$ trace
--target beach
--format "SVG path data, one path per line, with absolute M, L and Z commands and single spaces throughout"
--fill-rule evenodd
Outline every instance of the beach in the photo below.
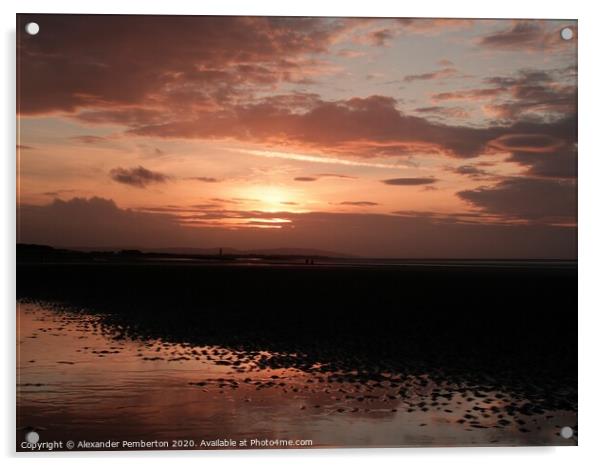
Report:
M 167 441 L 165 448 L 282 448 L 453 445 L 575 445 L 577 436 L 565 440 L 558 433 L 566 425 L 577 431 L 576 398 L 576 336 L 561 316 L 568 311 L 561 302 L 576 293 L 576 269 L 566 264 L 500 267 L 411 265 L 379 267 L 273 265 L 151 264 L 71 264 L 22 264 L 19 269 L 19 360 L 17 430 L 41 427 L 44 439 L 100 441 Z M 559 294 L 559 299 L 544 299 L 538 291 L 551 285 Z M 457 297 L 443 293 L 446 284 L 458 293 Z M 436 285 L 439 293 L 428 293 L 429 286 Z

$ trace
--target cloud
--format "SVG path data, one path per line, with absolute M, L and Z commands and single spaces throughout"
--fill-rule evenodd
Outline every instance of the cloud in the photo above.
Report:
M 461 100 L 472 101 L 477 100 L 490 99 L 499 95 L 506 91 L 502 88 L 485 88 L 481 89 L 472 89 L 453 91 L 438 93 L 431 96 L 434 101 L 442 101 Z
M 224 204 L 239 204 L 243 202 L 242 200 L 238 199 L 230 198 L 232 199 L 216 198 L 211 198 L 211 202 L 212 201 Z
M 119 208 L 112 200 L 93 197 L 88 199 L 82 198 L 74 198 L 67 201 L 56 199 L 51 203 L 43 206 L 23 205 L 18 207 L 20 222 L 18 237 L 19 242 L 75 247 L 143 247 L 161 244 L 165 246 L 177 244 L 186 239 L 186 235 L 172 216 L 163 214 L 138 212 L 132 210 Z
M 384 44 L 394 35 L 406 32 L 438 31 L 470 26 L 472 21 L 419 19 L 384 20 L 315 18 L 100 16 L 89 18 L 75 15 L 45 15 L 45 41 L 19 34 L 20 114 L 65 114 L 89 124 L 119 125 L 126 128 L 126 134 L 155 137 L 231 141 L 260 144 L 265 148 L 282 148 L 319 157 L 327 154 L 332 158 L 404 156 L 419 153 L 440 153 L 455 157 L 475 157 L 487 148 L 489 140 L 501 136 L 517 122 L 506 122 L 500 126 L 480 128 L 442 123 L 406 114 L 398 109 L 396 99 L 377 95 L 326 101 L 316 94 L 299 92 L 278 95 L 287 84 L 309 83 L 317 77 L 339 72 L 338 65 L 324 61 L 324 55 L 343 38 L 349 38 L 357 31 L 368 34 L 376 44 Z M 461 90 L 438 94 L 433 99 L 448 100 L 474 98 L 490 100 L 488 110 L 499 118 L 526 113 L 567 110 L 572 97 L 567 89 L 564 103 L 551 100 L 552 86 L 547 84 L 547 94 L 533 93 L 528 109 L 502 101 L 494 103 L 491 98 L 505 92 L 500 84 L 488 89 Z M 426 79 L 451 73 L 452 67 L 448 66 L 432 74 L 414 75 L 407 80 Z M 439 110 L 438 116 L 463 116 L 457 109 Z M 33 16 L 19 15 L 19 22 L 27 22 Z M 420 113 L 437 115 L 435 107 Z M 122 52 L 125 46 L 128 51 L 127 58 Z
M 367 55 L 366 52 L 350 49 L 340 49 L 336 54 L 341 57 L 350 58 L 358 58 Z
M 241 93 L 247 93 L 249 85 L 268 88 L 283 82 L 307 82 L 325 66 L 315 58 L 316 54 L 325 52 L 342 37 L 366 20 L 309 18 L 187 16 L 105 15 L 90 16 L 50 14 L 44 16 L 44 40 L 24 34 L 18 36 L 20 75 L 19 83 L 20 93 L 19 111 L 24 115 L 57 112 L 73 112 L 83 108 L 121 106 L 125 108 L 168 106 L 172 111 L 220 106 Z M 19 28 L 37 17 L 25 14 L 18 17 Z
M 345 179 L 355 179 L 358 177 L 348 175 L 332 173 L 322 173 L 315 176 L 322 177 L 329 177 Z
M 413 110 L 416 112 L 421 113 L 425 113 L 437 115 L 444 117 L 461 118 L 468 118 L 470 115 L 469 111 L 462 107 L 429 106 L 427 107 L 420 107 Z
M 541 121 L 548 121 L 576 114 L 577 108 L 577 94 L 576 77 L 569 68 L 561 68 L 549 70 L 520 70 L 512 76 L 494 76 L 484 79 L 484 83 L 489 87 L 455 90 L 435 94 L 430 97 L 435 102 L 464 101 L 472 102 L 483 101 L 483 111 L 489 116 L 501 121 L 513 122 L 523 119 L 537 119 Z
M 367 18 L 355 19 L 356 29 L 352 39 L 356 42 L 362 44 L 367 44 L 376 47 L 387 47 L 396 36 L 412 34 L 429 35 L 437 35 L 443 32 L 468 27 L 472 25 L 472 20 L 410 18 L 372 19 Z
M 74 198 L 68 201 L 58 200 L 43 206 L 23 205 L 19 207 L 19 220 L 18 242 L 33 243 L 65 247 L 149 248 L 172 247 L 232 247 L 237 249 L 306 248 L 329 250 L 369 257 L 428 258 L 531 258 L 576 259 L 576 228 L 541 224 L 507 224 L 482 222 L 488 215 L 476 212 L 472 215 L 447 216 L 419 213 L 400 215 L 336 213 L 247 212 L 207 211 L 207 216 L 218 217 L 218 221 L 229 215 L 235 222 L 240 217 L 262 219 L 282 218 L 291 222 L 281 224 L 281 228 L 264 228 L 256 224 L 240 229 L 206 227 L 202 225 L 209 220 L 201 216 L 199 225 L 184 226 L 175 214 L 141 212 L 120 208 L 110 199 L 93 198 L 89 199 Z
M 126 168 L 118 167 L 110 170 L 110 176 L 116 182 L 140 188 L 145 188 L 150 184 L 164 183 L 168 181 L 170 177 L 161 173 L 152 171 L 140 166 L 132 168 Z
M 346 175 L 331 173 L 323 173 L 319 174 L 310 176 L 302 176 L 293 178 L 296 181 L 300 181 L 309 182 L 316 181 L 322 178 L 328 178 L 351 179 L 356 179 L 356 177 Z
M 148 206 L 138 207 L 134 210 L 139 211 L 147 212 L 164 213 L 192 213 L 209 209 L 213 209 L 220 208 L 220 204 L 214 203 L 207 203 L 205 204 L 197 204 L 189 206 L 168 205 L 162 206 Z
M 42 195 L 52 197 L 54 198 L 63 194 L 71 194 L 76 192 L 79 190 L 73 189 L 60 189 L 62 190 L 50 191 L 41 193 Z
M 384 27 L 379 29 L 370 31 L 366 33 L 361 34 L 356 37 L 356 41 L 360 43 L 369 44 L 373 46 L 379 47 L 388 46 L 390 42 L 395 36 L 395 31 L 388 27 Z
M 382 180 L 382 182 L 389 185 L 400 186 L 407 186 L 426 185 L 434 183 L 438 180 L 434 178 L 394 178 L 390 179 Z
M 338 158 L 320 155 L 315 155 L 303 153 L 287 152 L 268 150 L 240 149 L 232 149 L 238 152 L 268 158 L 276 158 L 294 160 L 306 162 L 351 166 L 356 166 L 382 168 L 398 168 L 397 164 L 373 162 L 368 160 L 352 160 L 339 157 Z
M 453 172 L 457 174 L 470 176 L 471 177 L 478 177 L 482 176 L 487 175 L 486 171 L 477 167 L 473 165 L 463 165 L 453 168 Z
M 515 132 L 513 126 L 481 128 L 434 123 L 424 118 L 402 114 L 396 107 L 395 98 L 375 95 L 369 97 L 327 102 L 310 98 L 297 108 L 290 106 L 288 99 L 281 105 L 275 97 L 269 101 L 232 108 L 229 112 L 205 113 L 199 114 L 197 120 L 176 121 L 134 127 L 128 131 L 133 134 L 168 138 L 231 139 L 286 147 L 290 150 L 308 150 L 345 156 L 375 157 L 412 155 L 418 151 L 444 154 L 457 157 L 473 157 L 478 155 L 486 148 L 488 141 L 504 134 Z M 543 123 L 540 132 L 549 131 Z
M 376 206 L 380 204 L 374 202 L 368 201 L 344 201 L 339 203 L 341 204 L 339 205 L 356 206 L 363 206 L 361 207 Z
M 485 47 L 499 50 L 512 51 L 538 51 L 542 52 L 547 50 L 574 47 L 577 40 L 568 41 L 562 40 L 560 36 L 560 27 L 551 27 L 546 21 L 528 20 L 517 20 L 510 26 L 480 38 L 478 44 Z M 572 27 L 575 33 L 576 28 Z
M 403 81 L 410 83 L 416 81 L 424 81 L 442 79 L 448 78 L 459 74 L 455 68 L 448 67 L 442 69 L 427 73 L 411 75 L 408 75 L 403 78 Z
M 74 136 L 69 139 L 79 142 L 81 142 L 87 144 L 94 144 L 105 141 L 105 138 L 103 137 L 92 135 L 82 135 L 78 136 Z
M 407 32 L 426 34 L 438 34 L 442 32 L 457 29 L 463 29 L 472 27 L 474 24 L 474 20 L 468 19 L 442 18 L 398 18 L 394 20 L 403 27 L 401 28 Z
M 528 167 L 527 174 L 531 176 L 558 178 L 577 178 L 578 164 L 577 151 L 576 147 L 567 146 L 547 153 L 542 153 L 535 151 L 516 151 L 511 154 L 507 161 L 518 163 L 520 165 Z
M 457 193 L 459 197 L 487 213 L 527 220 L 535 220 L 551 222 L 564 222 L 572 224 L 576 223 L 577 207 L 577 188 L 575 182 L 563 180 L 532 178 L 508 178 L 492 186 L 485 186 L 470 190 L 461 191 Z
M 359 26 L 374 46 L 385 46 L 395 36 L 406 33 L 436 33 L 454 28 L 470 27 L 473 22 L 448 20 L 353 21 L 314 18 L 94 17 L 82 22 L 82 16 L 46 15 L 43 41 L 19 34 L 20 92 L 23 97 L 19 111 L 23 114 L 65 114 L 89 125 L 120 125 L 128 135 L 245 143 L 249 154 L 335 164 L 343 171 L 345 165 L 395 169 L 420 154 L 441 155 L 463 159 L 500 153 L 523 170 L 528 179 L 571 179 L 577 176 L 575 68 L 543 70 L 525 69 L 513 74 L 487 77 L 480 85 L 441 92 L 431 97 L 440 104 L 417 108 L 410 115 L 399 100 L 383 95 L 330 99 L 311 92 L 284 92 L 293 85 L 313 83 L 322 76 L 338 72 L 337 65 L 323 61 L 334 44 Z M 517 22 L 481 39 L 483 47 L 508 50 L 567 47 L 544 22 Z M 141 188 L 166 182 L 171 177 L 141 167 L 112 169 L 110 175 L 114 181 Z M 500 184 L 462 192 L 465 200 L 484 210 L 493 208 L 485 203 L 488 199 L 519 188 Z M 436 71 L 405 76 L 404 82 L 426 81 L 453 76 L 457 71 L 449 60 L 441 60 Z M 456 102 L 476 102 L 491 119 L 475 126 L 457 119 L 469 117 L 468 110 Z M 436 178 L 392 178 L 382 182 L 399 186 L 420 186 L 425 190 L 434 190 Z M 486 173 L 470 165 L 461 165 L 456 173 L 477 179 Z M 346 177 L 342 175 L 308 173 L 295 180 L 311 182 L 326 176 Z M 83 135 L 72 138 L 91 145 L 103 141 L 99 136 Z M 195 177 L 198 182 L 212 183 L 220 181 L 211 177 Z M 151 147 L 145 153 L 161 156 L 162 150 Z
M 552 152 L 565 145 L 565 142 L 561 139 L 551 135 L 541 134 L 507 134 L 490 141 L 490 146 L 500 149 L 510 151 L 518 151 L 539 153 Z
M 502 102 L 493 102 L 485 105 L 484 110 L 494 117 L 504 119 L 514 119 L 527 115 L 546 115 L 563 116 L 577 113 L 577 97 L 576 76 L 568 73 L 566 69 L 545 70 L 522 70 L 512 77 L 503 76 L 491 77 L 485 80 L 490 84 L 497 85 L 501 96 L 507 99 Z
M 377 31 L 373 31 L 369 36 L 373 45 L 379 46 L 383 46 L 387 45 L 394 36 L 392 30 L 388 29 L 382 29 Z
M 155 123 L 159 123 L 164 120 L 165 115 L 160 110 L 154 109 L 148 109 L 141 107 L 127 107 L 121 108 L 117 107 L 113 109 L 86 110 L 79 112 L 75 117 L 82 122 L 90 124 L 114 124 L 130 126 L 136 126 Z
M 219 182 L 219 180 L 213 177 L 208 177 L 201 176 L 197 177 L 189 177 L 185 179 L 192 180 L 207 183 L 215 183 Z

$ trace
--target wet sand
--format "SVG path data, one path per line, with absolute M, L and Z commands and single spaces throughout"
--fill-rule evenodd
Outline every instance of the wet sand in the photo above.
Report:
M 171 270 L 136 266 L 108 267 L 49 265 L 22 268 L 19 277 L 19 316 L 17 441 L 32 426 L 40 432 L 42 440 L 193 440 L 197 449 L 201 440 L 232 439 L 311 440 L 313 447 L 517 445 L 576 445 L 576 437 L 566 440 L 559 436 L 561 426 L 577 429 L 576 396 L 576 335 L 573 341 L 570 322 L 560 319 L 563 304 L 572 301 L 573 271 L 535 271 L 486 275 L 460 272 L 460 279 L 474 278 L 470 286 L 439 286 L 436 296 L 408 282 L 408 276 L 392 270 L 379 277 L 344 271 L 348 293 L 341 296 L 341 274 L 331 270 L 310 280 L 296 281 L 302 269 L 272 275 L 273 268 L 239 272 L 215 272 L 215 268 L 177 267 Z M 416 273 L 426 288 L 448 282 L 452 274 L 410 271 L 416 285 Z M 503 296 L 493 293 L 512 284 L 509 277 L 522 285 L 523 304 L 516 308 L 517 289 L 510 287 Z M 540 287 L 552 285 L 561 295 L 560 299 L 543 299 Z M 245 314 L 241 300 L 262 308 Z M 224 273 L 229 274 L 229 284 L 237 293 L 225 294 Z M 258 286 L 267 279 L 276 290 Z M 157 291 L 155 279 L 164 281 L 161 293 Z M 480 285 L 471 298 L 464 292 Z M 315 305 L 305 310 L 308 294 Z M 513 299 L 515 307 L 499 313 Z M 462 296 L 441 295 L 453 289 Z M 255 287 L 264 293 L 244 294 Z M 368 291 L 374 304 L 366 308 Z M 539 318 L 530 318 L 526 306 Z M 204 279 L 194 287 L 190 281 Z M 170 306 L 162 297 L 171 296 Z M 469 303 L 460 311 L 459 302 Z

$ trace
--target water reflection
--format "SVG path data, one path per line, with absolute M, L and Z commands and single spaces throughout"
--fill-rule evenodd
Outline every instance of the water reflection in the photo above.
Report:
M 17 429 L 36 427 L 43 440 L 106 440 L 245 439 L 311 439 L 314 446 L 392 446 L 501 444 L 575 444 L 575 439 L 564 440 L 558 434 L 560 427 L 567 425 L 576 427 L 576 413 L 570 410 L 541 408 L 536 400 L 522 399 L 503 391 L 461 383 L 427 373 L 381 373 L 367 378 L 357 371 L 328 371 L 317 361 L 302 369 L 285 361 L 295 359 L 300 355 L 170 342 L 160 338 L 134 339 L 124 336 L 118 325 L 106 325 L 104 317 L 80 312 L 59 311 L 48 305 L 22 302 L 19 306 L 18 379 Z

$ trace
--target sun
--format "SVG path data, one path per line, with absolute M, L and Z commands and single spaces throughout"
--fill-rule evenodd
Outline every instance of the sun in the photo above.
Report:
M 290 189 L 282 186 L 271 185 L 267 186 L 256 186 L 245 189 L 243 196 L 255 209 L 267 212 L 275 212 L 285 210 L 291 210 L 287 207 L 298 204 L 297 193 Z

